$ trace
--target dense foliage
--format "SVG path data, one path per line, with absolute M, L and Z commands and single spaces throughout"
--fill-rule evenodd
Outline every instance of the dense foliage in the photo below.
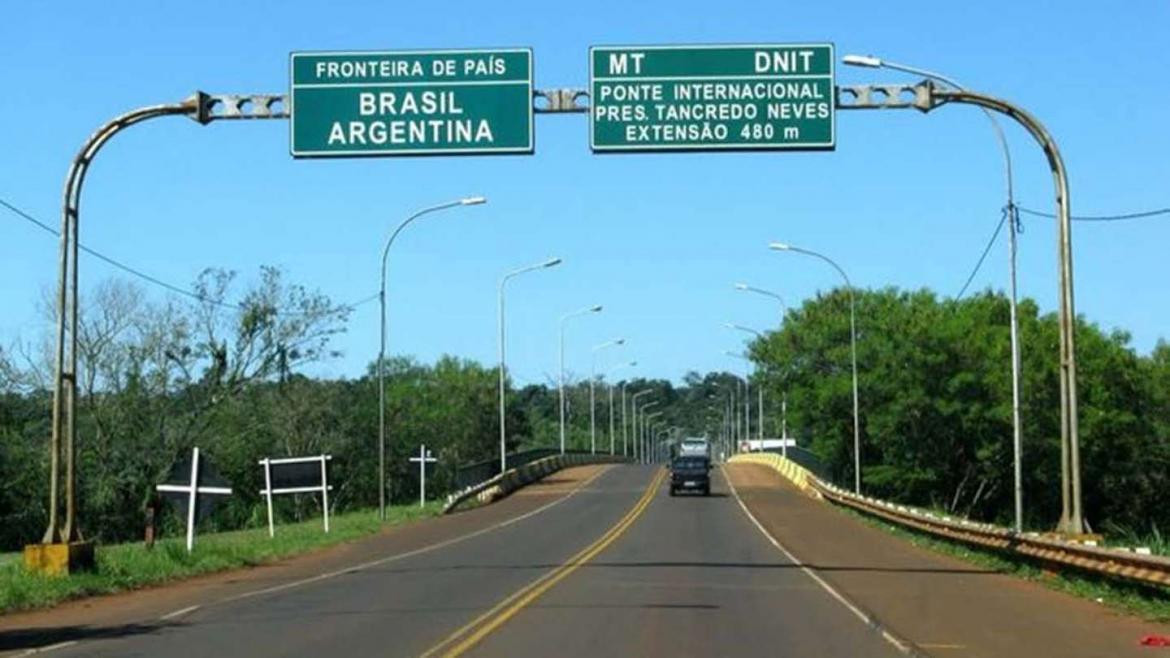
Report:
M 1000 522 L 1012 520 L 1013 470 L 1009 306 L 1005 297 L 990 292 L 962 300 L 941 300 L 928 291 L 886 290 L 857 292 L 857 338 L 860 381 L 863 487 L 869 494 Z M 1170 484 L 1170 346 L 1162 342 L 1149 357 L 1136 355 L 1125 332 L 1107 333 L 1081 320 L 1077 330 L 1078 381 L 1081 458 L 1086 516 L 1100 530 L 1111 524 L 1149 532 L 1151 525 L 1170 526 L 1170 509 L 1160 497 Z M 813 299 L 788 314 L 781 329 L 752 344 L 752 353 L 772 397 L 787 389 L 792 418 L 802 440 L 826 460 L 837 479 L 851 483 L 853 434 L 850 368 L 849 296 L 843 289 Z M 1027 527 L 1051 528 L 1060 514 L 1060 464 L 1057 316 L 1039 314 L 1035 303 L 1025 300 L 1019 307 L 1022 373 L 1023 483 Z

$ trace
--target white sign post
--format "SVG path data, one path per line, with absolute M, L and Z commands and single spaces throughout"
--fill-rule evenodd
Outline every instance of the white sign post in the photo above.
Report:
M 265 479 L 265 488 L 259 493 L 266 497 L 269 529 L 270 537 L 274 537 L 273 495 L 303 493 L 321 493 L 322 499 L 324 532 L 329 533 L 329 513 L 328 492 L 332 487 L 328 485 L 326 463 L 331 459 L 331 455 L 317 455 L 319 456 L 273 459 L 266 458 L 257 462 L 264 467 Z M 272 483 L 273 477 L 273 466 L 277 468 L 279 480 L 280 467 L 297 464 L 311 463 L 319 461 L 320 467 L 319 484 L 274 488 Z
M 200 470 L 199 448 L 194 446 L 191 463 L 190 478 L 188 485 L 174 484 L 161 484 L 156 486 L 157 491 L 167 493 L 184 493 L 188 494 L 187 515 L 186 546 L 189 553 L 193 550 L 194 530 L 196 517 L 197 499 L 199 495 L 232 495 L 232 489 L 228 487 L 199 486 Z
M 420 473 L 420 507 L 425 506 L 425 484 L 426 464 L 437 462 L 437 458 L 433 457 L 430 452 L 426 450 L 424 443 L 420 448 L 418 457 L 411 457 L 409 461 L 419 463 Z

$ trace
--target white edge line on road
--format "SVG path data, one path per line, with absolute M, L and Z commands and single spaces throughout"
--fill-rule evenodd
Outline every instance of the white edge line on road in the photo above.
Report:
M 210 602 L 205 607 L 213 606 L 286 590 L 373 567 L 440 549 L 508 526 L 544 512 L 565 501 L 584 489 L 609 469 L 610 465 L 606 465 L 567 494 L 538 508 L 473 532 L 406 552 L 393 555 L 276 586 L 256 590 Z M 29 649 L 22 653 L 16 655 L 16 658 L 53 651 L 78 644 L 77 639 L 41 647 Z M 193 605 L 166 614 L 158 618 L 159 622 L 192 613 L 205 605 Z
M 187 614 L 200 608 L 200 605 L 194 605 L 179 609 L 161 616 L 158 620 L 167 620 Z
M 922 655 L 912 643 L 893 634 L 869 614 L 859 608 L 829 584 L 794 555 L 782 544 L 761 524 L 744 503 L 725 468 L 722 464 L 720 469 L 732 493 L 743 512 L 761 533 L 788 559 L 837 601 L 869 627 L 880 632 L 881 636 L 903 654 L 910 655 Z

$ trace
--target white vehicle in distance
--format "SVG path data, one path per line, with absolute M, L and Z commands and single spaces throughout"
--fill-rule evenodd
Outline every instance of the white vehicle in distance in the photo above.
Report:
M 702 437 L 688 437 L 681 442 L 678 447 L 678 456 L 697 456 L 710 457 L 710 445 L 707 439 Z

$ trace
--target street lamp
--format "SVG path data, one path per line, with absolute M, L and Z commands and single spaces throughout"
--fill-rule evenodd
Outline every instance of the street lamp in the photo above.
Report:
M 782 378 L 783 385 L 781 405 L 781 436 L 782 456 L 786 457 L 787 449 L 787 391 L 788 375 L 792 366 L 790 364 L 784 371 Z M 738 290 L 749 291 L 775 299 L 781 304 L 781 324 L 787 313 L 787 307 L 782 297 L 777 293 L 767 290 L 762 289 L 743 283 L 737 283 L 734 287 Z
M 858 384 L 856 348 L 855 304 L 854 288 L 846 273 L 835 261 L 820 253 L 779 242 L 773 242 L 769 245 L 772 250 L 795 252 L 818 258 L 829 264 L 841 275 L 845 282 L 850 296 L 850 315 L 853 405 L 855 481 L 855 493 L 860 495 L 860 441 L 859 418 Z
M 591 454 L 596 454 L 595 419 L 595 391 L 596 369 L 596 360 L 597 352 L 605 348 L 624 345 L 626 339 L 620 338 L 594 346 L 591 350 L 592 354 L 591 363 L 590 386 L 590 422 Z
M 637 451 L 637 459 L 642 463 L 647 463 L 647 458 L 645 438 L 648 418 L 646 415 L 646 410 L 659 404 L 660 400 L 650 400 L 639 408 L 638 417 L 642 420 L 637 425 L 636 439 Z
M 763 338 L 764 334 L 761 332 L 752 328 L 729 322 L 727 322 L 723 325 L 728 328 L 737 330 L 752 334 L 759 338 Z
M 630 439 L 632 447 L 632 455 L 637 461 L 639 452 L 638 421 L 638 397 L 652 393 L 654 389 L 644 389 L 635 393 L 631 397 L 631 409 L 632 413 L 631 424 Z
M 596 305 L 565 314 L 560 317 L 559 348 L 559 400 L 560 422 L 559 426 L 560 434 L 560 453 L 565 454 L 566 429 L 565 408 L 565 383 L 564 360 L 564 347 L 565 325 L 568 319 L 591 313 L 601 312 L 603 307 L 600 305 Z
M 609 401 L 609 421 L 610 455 L 615 455 L 615 441 L 614 418 L 613 404 L 614 400 L 613 385 L 607 385 Z M 637 367 L 637 361 L 631 361 L 610 368 L 605 374 L 603 378 L 617 371 L 627 367 Z M 622 392 L 623 433 L 624 431 L 625 414 L 624 399 L 624 383 L 623 381 Z
M 382 252 L 381 262 L 379 295 L 380 311 L 380 344 L 378 364 L 379 399 L 379 515 L 381 520 L 385 520 L 386 485 L 385 460 L 385 389 L 384 385 L 386 330 L 386 271 L 389 249 L 401 231 L 416 219 L 431 213 L 459 206 L 481 205 L 487 201 L 483 196 L 473 196 L 436 205 L 419 210 L 402 221 L 389 237 Z
M 506 403 L 505 399 L 506 389 L 505 332 L 505 286 L 511 278 L 540 269 L 554 267 L 563 261 L 559 258 L 553 258 L 540 263 L 531 265 L 514 270 L 505 274 L 499 282 L 498 303 L 499 365 L 499 423 L 500 445 L 500 473 L 506 471 Z
M 735 397 L 739 387 L 739 379 L 733 375 L 735 381 L 733 385 L 729 387 L 726 401 L 725 414 L 728 442 L 728 452 L 729 456 L 737 453 L 739 444 L 737 407 L 736 406 Z
M 643 423 L 643 447 L 642 451 L 643 457 L 643 463 L 648 464 L 653 463 L 654 455 L 652 454 L 653 432 L 653 425 L 651 424 L 654 419 L 663 416 L 663 411 L 657 411 L 645 417 Z M 643 406 L 643 409 L 657 403 L 656 402 L 650 402 Z
M 735 289 L 754 293 L 769 297 L 779 302 L 781 309 L 781 323 L 787 314 L 787 306 L 782 296 L 775 292 L 755 287 L 742 282 L 735 284 Z
M 744 387 L 744 436 L 748 441 L 750 446 L 751 433 L 750 416 L 750 386 L 745 369 L 745 375 L 741 377 Z M 730 351 L 723 352 L 728 356 L 738 358 L 751 364 L 751 359 L 744 354 Z M 759 449 L 763 449 L 762 440 Z M 762 439 L 762 429 L 759 437 Z
M 1012 364 L 1014 501 L 1015 507 L 1015 532 L 1022 532 L 1023 503 L 1022 498 L 1022 424 L 1020 398 L 1021 384 L 1021 368 L 1019 350 L 1017 310 L 1017 225 L 1013 194 L 1013 178 L 1011 153 L 1003 130 L 992 112 L 984 107 L 979 107 L 990 122 L 1003 155 L 1006 184 L 1007 208 L 1007 219 L 1010 223 L 1009 231 L 1010 339 Z M 885 68 L 923 76 L 943 83 L 958 90 L 966 90 L 964 86 L 953 79 L 931 71 L 888 61 L 872 56 L 846 55 L 842 61 L 848 65 L 872 68 Z
M 763 390 L 762 384 L 757 387 L 758 405 L 757 423 L 758 437 L 760 441 L 760 449 L 763 451 L 764 429 Z M 724 323 L 729 328 L 752 334 L 762 341 L 764 334 L 754 329 L 744 326 L 732 323 Z M 782 452 L 784 457 L 786 457 L 786 446 L 782 441 Z

